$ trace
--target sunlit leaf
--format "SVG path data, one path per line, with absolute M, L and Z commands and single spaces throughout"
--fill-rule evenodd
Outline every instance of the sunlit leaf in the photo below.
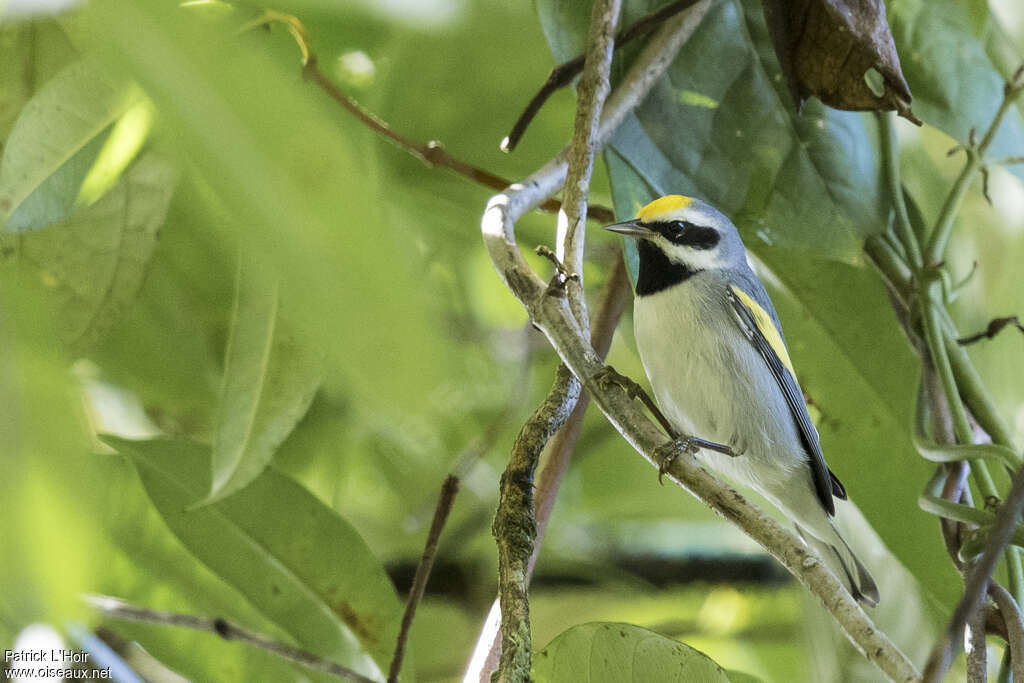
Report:
M 655 681 L 697 683 L 729 683 L 729 678 L 724 670 L 704 654 L 686 645 L 649 630 L 628 624 L 610 623 L 590 623 L 574 627 L 561 634 L 535 656 L 533 674 L 537 683 L 621 683 Z
M 299 337 L 289 323 L 286 310 L 282 310 L 280 284 L 253 277 L 242 264 L 237 282 L 235 307 L 232 316 L 212 459 L 213 475 L 211 492 L 207 502 L 221 499 L 242 488 L 258 476 L 270 462 L 277 448 L 292 430 L 308 409 L 321 378 L 321 359 L 308 337 Z
M 402 607 L 387 576 L 359 534 L 345 521 L 296 482 L 270 469 L 244 489 L 221 501 L 195 509 L 189 508 L 209 492 L 210 449 L 190 442 L 169 440 L 129 441 L 106 436 L 106 442 L 134 459 L 148 494 L 172 531 L 195 556 L 247 598 L 256 608 L 290 634 L 301 646 L 373 677 L 387 670 L 397 634 Z
M 35 267 L 44 286 L 53 292 L 53 301 L 65 342 L 78 349 L 91 346 L 111 328 L 134 298 L 143 282 L 159 229 L 163 224 L 174 185 L 174 172 L 165 162 L 152 155 L 139 160 L 101 200 L 42 230 L 20 235 L 4 235 L 1 243 L 7 258 Z
M 41 228 L 68 217 L 72 213 L 81 188 L 115 121 L 139 100 L 139 92 L 128 84 L 103 76 L 91 62 L 79 61 L 65 68 L 45 85 L 24 107 L 5 146 L 0 169 L 0 219 L 9 231 L 22 232 Z M 101 184 L 91 189 L 92 199 L 97 198 L 105 187 Z M 137 144 L 120 150 L 133 153 L 139 148 Z M 139 129 L 133 126 L 132 133 L 137 135 Z M 105 186 L 115 179 L 108 176 Z

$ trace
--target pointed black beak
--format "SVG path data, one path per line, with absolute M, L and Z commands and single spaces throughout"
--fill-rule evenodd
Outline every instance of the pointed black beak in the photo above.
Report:
M 650 238 L 658 233 L 643 225 L 635 219 L 632 220 L 626 221 L 605 226 L 606 230 L 629 236 L 640 238 Z

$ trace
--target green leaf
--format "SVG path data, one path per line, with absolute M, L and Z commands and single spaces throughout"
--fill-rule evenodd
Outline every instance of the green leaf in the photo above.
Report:
M 150 155 L 138 160 L 107 194 L 92 206 L 79 208 L 75 213 L 44 230 L 20 235 L 0 235 L 0 248 L 5 256 L 37 268 L 40 280 L 53 294 L 52 300 L 65 343 L 79 349 L 90 347 L 112 327 L 135 297 L 145 278 L 149 261 L 156 244 L 157 234 L 164 221 L 174 185 L 174 171 L 163 161 Z
M 320 382 L 322 365 L 320 355 L 310 347 L 310 339 L 295 334 L 281 309 L 279 284 L 247 275 L 247 266 L 240 265 L 236 288 L 236 300 L 231 322 L 216 433 L 212 453 L 212 489 L 206 502 L 217 501 L 246 486 L 266 468 L 280 445 L 307 411 Z
M 397 187 L 377 188 L 375 145 L 383 144 L 372 132 L 347 120 L 311 81 L 302 79 L 298 53 L 282 31 L 281 58 L 266 43 L 277 35 L 254 31 L 238 35 L 237 26 L 155 0 L 127 4 L 103 0 L 90 5 L 88 18 L 95 40 L 89 45 L 135 77 L 160 111 L 160 136 L 195 176 L 206 182 L 229 220 L 209 222 L 208 229 L 223 239 L 241 239 L 257 255 L 259 270 L 278 277 L 295 326 L 325 350 L 328 371 L 344 380 L 370 409 L 412 409 L 422 404 L 422 396 L 446 378 L 442 361 L 451 353 L 439 326 L 436 305 L 427 298 L 415 215 L 390 215 L 389 208 L 405 181 L 395 180 Z M 406 353 L 408 339 L 417 339 L 418 353 Z M 339 315 L 339 300 L 344 300 L 344 315 Z
M 877 232 L 882 224 L 881 197 L 873 121 L 866 115 L 830 110 L 812 100 L 798 116 L 792 104 L 765 28 L 760 3 L 732 1 L 713 5 L 700 27 L 636 113 L 616 133 L 611 146 L 642 176 L 653 194 L 683 193 L 706 199 L 728 215 L 763 243 L 817 253 L 833 259 L 857 262 L 864 236 Z
M 82 185 L 100 154 L 111 127 L 127 110 L 139 101 L 139 92 L 125 83 L 113 81 L 99 73 L 92 63 L 80 61 L 65 68 L 45 85 L 27 104 L 17 120 L 5 147 L 0 169 L 0 219 L 9 231 L 20 232 L 38 229 L 68 217 L 74 209 Z M 138 143 L 127 146 L 117 146 L 119 161 L 107 161 L 105 165 L 123 168 L 138 149 Z M 94 199 L 102 194 L 103 184 L 95 180 L 90 197 Z M 129 134 L 138 137 L 140 128 L 134 124 Z M 107 188 L 113 178 L 107 177 Z
M 221 616 L 247 628 L 280 640 L 288 640 L 287 635 L 253 608 L 242 595 L 191 555 L 166 525 L 148 498 L 131 459 L 122 457 L 93 455 L 92 459 L 103 469 L 103 506 L 97 516 L 104 535 L 110 539 L 110 551 L 103 555 L 104 572 L 89 588 L 90 592 L 118 597 L 132 604 L 179 613 L 211 617 Z M 242 643 L 230 643 L 201 632 L 138 622 L 104 620 L 103 627 L 126 639 L 137 642 L 151 655 L 175 671 L 193 681 L 234 681 L 267 680 L 296 683 L 334 680 Z
M 972 22 L 964 3 L 956 0 L 894 0 L 888 4 L 889 18 L 895 40 L 903 59 L 904 72 L 914 95 L 913 109 L 924 122 L 940 129 L 963 144 L 968 143 L 972 127 L 980 134 L 988 127 L 1002 100 L 1004 79 L 986 53 L 985 40 L 989 37 L 982 34 L 984 22 Z M 989 153 L 994 157 L 1024 154 L 1024 121 L 1016 105 L 1007 115 Z M 1017 166 L 1008 169 L 1024 180 L 1024 168 Z M 987 21 L 996 22 L 994 14 Z
M 585 682 L 590 683 L 619 683 L 655 681 L 697 683 L 729 683 L 729 678 L 724 670 L 704 654 L 684 644 L 643 628 L 627 624 L 598 622 L 575 626 L 559 635 L 535 656 L 533 674 L 537 683 Z
M 403 608 L 386 574 L 361 537 L 349 524 L 299 484 L 270 468 L 248 486 L 227 499 L 196 509 L 189 508 L 209 491 L 210 449 L 192 442 L 169 440 L 133 441 L 105 436 L 105 442 L 134 459 L 147 493 L 171 530 L 194 555 L 242 594 L 261 612 L 291 635 L 301 646 L 372 677 L 380 677 L 390 661 Z
M 617 215 L 632 216 L 638 205 L 666 192 L 697 193 L 732 217 L 772 291 L 802 385 L 818 408 L 813 411 L 827 461 L 899 559 L 920 577 L 924 586 L 942 599 L 955 599 L 950 567 L 938 545 L 921 542 L 933 533 L 933 524 L 913 508 L 921 481 L 928 479 L 930 467 L 914 455 L 907 430 L 917 363 L 899 331 L 878 274 L 860 264 L 863 239 L 884 226 L 875 209 L 881 201 L 875 127 L 868 115 L 814 109 L 810 102 L 801 117 L 777 105 L 780 83 L 758 7 L 733 1 L 717 5 L 669 71 L 669 81 L 658 92 L 683 87 L 709 95 L 721 103 L 718 108 L 643 106 L 616 136 L 613 149 L 606 154 Z M 774 140 L 760 136 L 762 130 L 773 130 L 788 158 L 778 166 L 769 163 Z M 729 70 L 730 78 L 720 85 L 689 83 L 701 81 L 704 62 L 712 71 Z M 738 131 L 757 137 L 748 150 L 729 139 Z M 789 123 L 779 128 L 771 122 L 781 116 Z M 758 104 L 742 105 L 740 95 Z
M 35 93 L 39 87 L 75 58 L 75 53 L 63 31 L 55 22 L 48 20 L 39 20 L 30 22 L 7 23 L 0 26 L 0 53 L 5 56 L 0 62 L 0 140 L 6 140 L 18 116 L 25 104 Z

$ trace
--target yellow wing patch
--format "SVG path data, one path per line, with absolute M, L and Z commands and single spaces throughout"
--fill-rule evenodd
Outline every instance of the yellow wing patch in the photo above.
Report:
M 637 218 L 643 222 L 651 222 L 659 216 L 666 214 L 673 211 L 685 208 L 693 202 L 692 198 L 680 195 L 667 195 L 653 201 L 638 211 Z
M 795 378 L 796 374 L 781 335 L 767 311 L 745 292 L 735 285 L 731 285 L 732 290 L 741 302 L 752 314 L 759 330 L 783 364 Z

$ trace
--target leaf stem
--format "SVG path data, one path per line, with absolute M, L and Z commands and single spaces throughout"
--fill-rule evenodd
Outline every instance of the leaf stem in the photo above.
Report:
M 985 156 L 1005 116 L 1024 87 L 1024 67 L 1021 67 L 1005 85 L 1003 98 L 998 109 L 980 143 L 976 145 L 972 142 L 964 147 L 967 157 L 964 167 L 947 196 L 931 234 L 926 251 L 926 264 L 935 264 L 941 262 L 951 234 L 953 223 L 968 189 L 979 171 L 983 170 L 986 163 Z
M 910 220 L 900 178 L 899 156 L 896 150 L 897 145 L 892 112 L 876 112 L 876 118 L 879 124 L 881 154 L 890 196 L 895 210 L 895 229 L 901 245 L 906 250 L 911 267 L 916 271 L 922 267 L 922 257 L 919 241 L 924 237 L 915 233 Z

